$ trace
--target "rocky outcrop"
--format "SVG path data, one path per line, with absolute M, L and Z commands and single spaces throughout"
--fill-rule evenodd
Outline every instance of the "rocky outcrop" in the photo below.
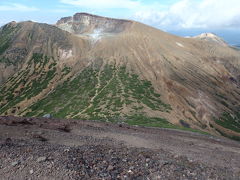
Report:
M 131 23 L 131 21 L 125 20 L 115 19 L 98 16 L 85 13 L 78 13 L 71 17 L 66 17 L 59 20 L 56 25 L 60 28 L 66 31 L 76 34 L 90 34 L 98 32 L 105 33 L 119 33 L 125 30 Z

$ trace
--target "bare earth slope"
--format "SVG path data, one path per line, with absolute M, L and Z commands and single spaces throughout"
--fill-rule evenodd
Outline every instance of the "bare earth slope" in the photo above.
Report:
M 103 123 L 92 121 L 68 120 L 34 118 L 0 117 L 0 173 L 1 179 L 23 180 L 28 179 L 100 179 L 203 179 L 232 179 L 237 180 L 240 176 L 240 144 L 231 140 L 188 132 L 173 130 L 116 125 L 109 123 Z
M 78 13 L 73 16 L 59 20 L 55 26 L 44 24 L 28 22 L 18 23 L 11 23 L 1 28 L 0 35 L 1 44 L 0 49 L 0 115 L 34 116 L 38 117 L 49 114 L 59 118 L 73 118 L 96 119 L 100 120 L 152 126 L 159 126 L 159 122 L 164 120 L 177 125 L 199 129 L 213 134 L 227 136 L 239 140 L 240 134 L 240 52 L 226 45 L 199 39 L 177 37 L 156 29 L 134 21 L 122 20 L 101 17 L 84 13 Z M 129 119 L 136 117 L 141 117 L 136 121 L 129 123 Z

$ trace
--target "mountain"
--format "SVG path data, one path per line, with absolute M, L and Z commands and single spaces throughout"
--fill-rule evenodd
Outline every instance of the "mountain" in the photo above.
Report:
M 214 134 L 222 135 L 238 139 L 240 135 L 240 53 L 229 46 L 202 40 L 198 38 L 181 38 L 134 21 L 114 19 L 83 13 L 78 13 L 73 16 L 60 19 L 55 25 L 51 25 L 31 22 L 12 22 L 2 27 L 0 31 L 0 80 L 1 87 L 0 92 L 0 114 L 4 115 L 27 116 L 42 116 L 49 114 L 57 118 L 93 119 L 139 125 L 163 127 L 169 127 L 173 124 L 189 128 L 199 129 Z
M 197 36 L 192 37 L 198 39 L 199 39 L 215 43 L 219 43 L 217 44 L 224 46 L 228 46 L 228 44 L 221 38 L 216 35 L 217 34 L 211 33 L 203 33 Z
M 237 45 L 232 45 L 235 47 L 239 49 L 240 48 L 240 44 L 235 44 Z

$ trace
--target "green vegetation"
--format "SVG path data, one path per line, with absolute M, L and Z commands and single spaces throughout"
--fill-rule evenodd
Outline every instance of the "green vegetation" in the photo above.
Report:
M 16 47 L 12 48 L 11 49 L 11 53 L 15 53 L 15 49 L 17 53 L 14 56 L 14 58 L 9 58 L 8 55 L 10 53 L 5 53 L 7 49 L 9 49 L 12 44 L 13 40 L 16 39 L 17 34 L 21 28 L 20 25 L 8 24 L 4 26 L 0 29 L 0 63 L 3 63 L 7 65 L 8 66 L 13 65 L 15 66 L 20 62 L 21 58 L 24 55 L 18 50 L 21 50 Z M 26 51 L 24 50 L 26 49 L 22 48 L 22 52 Z
M 153 87 L 150 81 L 142 80 L 140 80 L 138 76 L 134 74 L 130 74 L 126 72 L 126 68 L 125 67 L 121 67 L 118 73 L 120 79 L 122 84 L 124 85 L 124 89 L 123 90 L 125 95 L 129 95 L 133 98 L 131 99 L 136 99 L 139 104 L 139 102 L 145 105 L 154 110 L 165 111 L 170 111 L 171 109 L 170 105 L 163 103 L 160 99 L 160 94 L 158 94 L 155 92 Z
M 21 71 L 17 74 L 11 78 L 0 88 L 1 92 L 0 97 L 0 102 L 7 102 L 5 103 L 1 103 L 0 110 L 1 114 L 5 112 L 9 109 L 13 107 L 20 102 L 26 99 L 29 99 L 39 94 L 43 89 L 47 88 L 48 85 L 51 80 L 55 76 L 56 70 L 55 64 L 54 66 L 53 66 L 47 71 L 44 69 L 49 65 L 47 65 L 50 59 L 50 58 L 46 57 L 41 54 L 34 53 L 32 57 L 30 61 L 30 62 L 34 62 L 34 67 L 35 65 L 34 71 L 32 72 L 30 71 L 31 67 L 33 64 L 32 63 L 28 63 L 28 65 L 26 69 Z M 37 64 L 39 68 L 36 68 Z
M 39 101 L 29 108 L 33 111 L 29 113 L 28 112 L 27 116 L 42 116 L 43 114 L 50 113 L 54 115 L 54 117 L 58 117 L 62 118 L 72 113 L 78 113 L 78 110 L 83 108 L 89 105 L 89 100 L 91 97 L 92 92 L 94 91 L 93 87 L 95 86 L 97 80 L 96 77 L 96 72 L 93 72 L 95 71 L 88 69 L 83 70 L 78 77 L 72 80 L 68 80 L 62 84 L 57 87 L 55 91 L 54 91 L 45 98 Z
M 169 112 L 171 109 L 170 105 L 163 103 L 160 99 L 160 95 L 155 92 L 150 81 L 142 80 L 136 75 L 128 72 L 125 67 L 121 67 L 117 68 L 113 66 L 107 65 L 100 71 L 98 67 L 90 66 L 82 71 L 78 76 L 73 79 L 69 79 L 57 87 L 56 90 L 43 99 L 39 101 L 30 107 L 30 112 L 26 116 L 42 116 L 43 114 L 50 113 L 55 117 L 64 118 L 68 116 L 76 118 L 98 119 L 112 117 L 121 115 L 124 107 L 128 108 L 132 114 L 142 112 L 145 106 L 153 110 Z M 66 67 L 62 71 L 63 75 L 70 72 L 70 68 Z
M 4 63 L 9 66 L 9 65 L 13 64 L 8 58 L 4 57 L 0 57 L 0 63 Z
M 240 112 L 238 112 L 231 114 L 227 112 L 224 112 L 221 116 L 221 117 L 217 119 L 218 118 L 214 118 L 216 124 L 217 124 L 227 129 L 231 130 L 235 132 L 240 133 Z M 216 128 L 216 129 L 221 135 L 234 140 L 240 141 L 240 137 L 238 136 L 232 136 L 225 133 L 221 130 Z
M 43 54 L 35 53 L 34 53 L 32 57 L 32 61 L 30 61 L 28 62 L 29 64 L 33 61 L 35 64 L 41 63 L 43 58 Z
M 176 129 L 178 127 L 168 122 L 166 119 L 154 117 L 150 118 L 140 114 L 136 114 L 131 116 L 130 116 L 126 118 L 126 123 L 130 125 L 136 125 L 149 127 L 153 127 L 168 128 L 172 128 Z
M 66 66 L 62 69 L 62 77 L 63 77 L 71 72 L 71 68 Z
M 217 129 L 216 129 L 221 135 L 236 141 L 240 141 L 240 137 L 238 136 L 232 136 L 225 133 Z
M 35 69 L 37 65 L 40 65 L 42 68 L 46 66 L 46 64 L 48 64 L 50 59 L 49 57 L 42 55 L 44 54 L 38 53 L 33 53 L 31 60 L 28 62 L 28 65 L 34 64 Z M 52 69 L 52 66 L 53 68 L 56 64 L 56 62 L 52 62 L 54 63 L 50 64 L 49 69 Z
M 226 112 L 224 113 L 223 113 L 221 117 L 219 119 L 215 119 L 215 122 L 219 125 L 223 127 L 239 133 L 240 133 L 240 112 L 237 112 L 234 114 L 233 115 L 227 112 Z
M 0 55 L 4 53 L 2 52 L 6 52 L 4 51 L 9 48 L 10 44 L 9 42 L 7 42 L 3 43 L 0 47 Z
M 5 25 L 0 31 L 0 55 L 1 55 L 10 47 L 10 43 L 12 39 L 14 34 L 19 30 L 19 27 L 17 26 Z M 0 62 L 4 61 L 6 59 L 1 59 L 0 57 Z
M 143 115 L 139 114 L 135 114 L 137 115 L 129 116 L 127 117 L 125 122 L 130 125 L 136 125 L 148 127 L 153 127 L 166 128 L 182 130 L 187 131 L 195 132 L 197 133 L 209 135 L 208 133 L 198 130 L 190 128 L 182 127 L 169 123 L 166 119 L 157 117 L 147 117 Z
M 117 67 L 107 65 L 101 70 L 93 66 L 86 68 L 75 77 L 70 77 L 63 83 L 57 86 L 54 91 L 50 92 L 45 98 L 41 99 L 24 111 L 26 116 L 42 116 L 45 114 L 50 114 L 57 118 L 64 118 L 68 117 L 93 120 L 98 120 L 110 122 L 120 123 L 122 122 L 131 125 L 137 125 L 151 127 L 169 128 L 197 132 L 205 134 L 206 133 L 186 127 L 185 128 L 171 124 L 165 119 L 158 117 L 147 117 L 145 110 L 147 108 L 157 111 L 167 112 L 171 111 L 170 105 L 163 103 L 160 98 L 160 94 L 155 92 L 151 82 L 145 80 L 141 80 L 136 74 L 131 73 L 124 67 Z M 23 100 L 28 99 L 37 95 L 48 86 L 51 80 L 56 75 L 56 62 L 50 58 L 45 56 L 42 54 L 33 54 L 26 69 L 21 71 L 15 76 L 9 79 L 6 84 L 10 84 L 10 86 L 2 86 L 1 89 L 0 101 L 7 100 L 7 103 L 0 107 L 0 113 L 3 113 Z M 62 78 L 72 70 L 68 67 L 64 67 L 61 73 Z M 123 108 L 127 109 L 127 114 L 123 113 Z M 36 70 L 34 72 L 30 71 L 32 67 Z

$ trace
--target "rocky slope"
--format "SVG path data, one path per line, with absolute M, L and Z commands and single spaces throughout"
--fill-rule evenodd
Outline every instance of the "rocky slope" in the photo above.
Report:
M 223 135 L 238 139 L 240 132 L 239 112 L 240 108 L 240 52 L 230 47 L 195 39 L 177 37 L 137 22 L 125 20 L 120 20 L 96 16 L 84 13 L 79 13 L 71 17 L 64 18 L 58 21 L 56 26 L 31 22 L 11 23 L 1 28 L 0 33 L 0 66 L 1 70 L 0 79 L 0 114 L 5 115 L 32 116 L 41 116 L 48 114 L 62 118 L 96 119 L 100 120 L 161 127 L 165 121 L 170 122 L 169 127 L 173 124 L 200 129 L 214 134 Z
M 181 180 L 188 179 L 238 180 L 240 175 L 240 147 L 239 143 L 226 139 L 182 131 L 152 128 L 135 127 L 120 124 L 102 123 L 91 121 L 49 119 L 41 118 L 30 118 L 0 117 L 0 175 L 1 179 L 23 180 L 30 179 L 52 179 L 50 180 L 64 179 L 68 180 L 77 179 L 164 179 L 168 180 L 175 179 Z
M 59 20 L 56 25 L 60 28 L 74 34 L 81 35 L 86 34 L 84 35 L 97 34 L 112 34 L 119 33 L 125 30 L 125 29 L 131 25 L 131 22 L 127 20 L 114 19 L 105 17 L 98 16 L 90 14 L 84 13 L 78 13 L 71 17 L 66 17 Z

